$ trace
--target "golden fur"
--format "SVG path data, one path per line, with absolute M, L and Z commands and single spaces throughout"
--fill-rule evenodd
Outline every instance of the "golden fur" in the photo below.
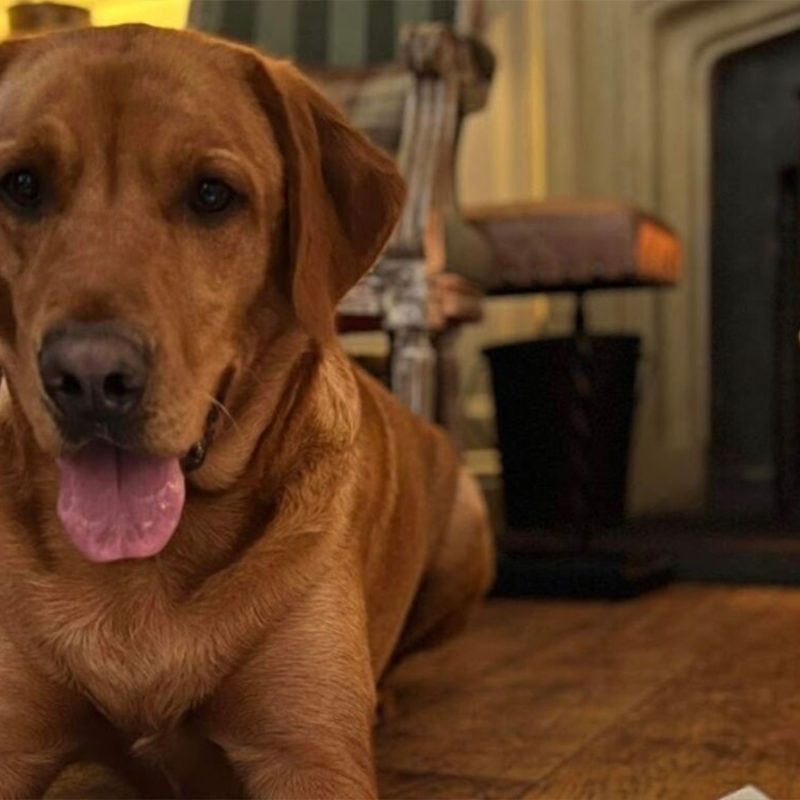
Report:
M 0 416 L 0 798 L 39 797 L 66 763 L 86 757 L 106 764 L 151 796 L 371 797 L 376 791 L 370 739 L 378 684 L 399 657 L 455 631 L 492 578 L 491 548 L 481 499 L 442 432 L 416 419 L 344 357 L 333 327 L 335 303 L 374 261 L 394 224 L 404 195 L 396 169 L 291 67 L 243 48 L 194 34 L 126 26 L 59 34 L 0 46 L 0 175 L 33 162 L 46 172 L 52 193 L 40 218 L 21 220 L 0 203 L 0 362 L 5 373 Z M 221 380 L 230 384 L 206 462 L 187 477 L 187 500 L 178 530 L 164 552 L 148 560 L 95 564 L 84 560 L 63 534 L 56 515 L 57 457 L 63 445 L 43 398 L 35 360 L 45 329 L 62 320 L 121 319 L 146 333 L 157 354 L 146 398 L 147 422 L 141 434 L 149 452 L 166 456 L 184 453 L 200 436 Z M 213 168 L 247 196 L 247 204 L 216 224 L 190 220 L 181 205 L 183 186 L 199 170 Z

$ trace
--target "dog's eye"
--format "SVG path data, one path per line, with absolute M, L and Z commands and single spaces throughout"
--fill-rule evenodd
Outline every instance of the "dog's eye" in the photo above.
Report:
M 32 210 L 38 208 L 42 201 L 42 191 L 39 179 L 33 171 L 26 169 L 21 169 L 9 173 L 0 180 L 0 189 L 9 202 L 19 209 Z
M 198 213 L 216 213 L 226 210 L 236 197 L 236 192 L 228 184 L 221 180 L 213 178 L 203 178 L 196 184 L 190 201 L 193 210 Z

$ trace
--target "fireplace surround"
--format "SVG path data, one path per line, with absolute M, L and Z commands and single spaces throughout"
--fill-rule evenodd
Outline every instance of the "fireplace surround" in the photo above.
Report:
M 713 74 L 718 64 L 731 54 L 800 30 L 800 3 L 796 0 L 619 0 L 615 2 L 540 2 L 545 46 L 545 96 L 547 193 L 552 196 L 618 196 L 651 209 L 677 229 L 685 248 L 685 276 L 677 290 L 666 293 L 620 293 L 590 301 L 589 313 L 596 329 L 643 331 L 645 380 L 632 465 L 632 509 L 634 513 L 702 512 L 708 508 L 712 418 L 712 153 Z

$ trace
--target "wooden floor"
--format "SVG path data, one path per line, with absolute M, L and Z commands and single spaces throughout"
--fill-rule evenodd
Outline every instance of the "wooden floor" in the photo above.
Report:
M 494 601 L 481 611 L 467 632 L 438 651 L 415 658 L 395 677 L 396 707 L 393 717 L 379 729 L 377 748 L 383 798 L 515 798 L 577 800 L 712 800 L 750 783 L 777 800 L 800 798 L 800 590 L 729 588 L 680 585 L 622 604 L 540 601 Z

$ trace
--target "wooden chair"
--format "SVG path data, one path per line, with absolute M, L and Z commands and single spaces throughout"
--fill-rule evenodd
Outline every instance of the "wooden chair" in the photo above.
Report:
M 480 319 L 484 289 L 490 282 L 492 255 L 486 240 L 459 213 L 454 184 L 454 166 L 462 118 L 485 106 L 494 66 L 494 57 L 480 39 L 483 0 L 193 0 L 188 26 L 255 45 L 268 53 L 293 58 L 372 140 L 395 156 L 408 185 L 408 198 L 392 240 L 374 268 L 341 303 L 340 328 L 343 332 L 384 328 L 389 333 L 391 344 L 389 385 L 412 410 L 455 428 L 453 335 L 461 323 Z

